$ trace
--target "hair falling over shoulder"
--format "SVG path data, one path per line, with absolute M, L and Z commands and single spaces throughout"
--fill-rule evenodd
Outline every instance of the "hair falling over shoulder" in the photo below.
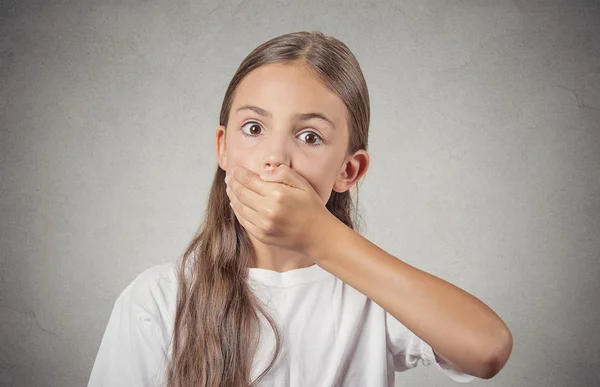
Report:
M 268 314 L 247 283 L 249 265 L 253 262 L 254 250 L 248 235 L 236 218 L 228 203 L 224 181 L 225 171 L 217 167 L 210 192 L 204 219 L 197 234 L 186 249 L 178 265 L 178 294 L 172 341 L 172 353 L 167 369 L 167 387 L 255 387 L 274 365 L 280 353 L 281 337 L 275 322 Z M 261 66 L 274 63 L 301 63 L 313 70 L 323 83 L 338 95 L 347 107 L 350 136 L 348 153 L 367 148 L 370 108 L 367 86 L 358 62 L 345 43 L 319 32 L 296 32 L 279 36 L 260 45 L 245 58 L 234 75 L 226 91 L 220 113 L 220 125 L 227 126 L 230 109 L 236 88 L 243 78 L 253 70 Z M 269 365 L 254 381 L 250 380 L 254 355 L 258 346 L 261 313 L 275 332 L 276 344 L 274 356 Z M 340 193 L 333 191 L 325 207 L 351 229 L 355 228 L 352 218 L 355 208 L 349 191 Z

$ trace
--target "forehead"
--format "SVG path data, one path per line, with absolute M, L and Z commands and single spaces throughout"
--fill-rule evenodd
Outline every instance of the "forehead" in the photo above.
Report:
M 238 85 L 232 105 L 232 111 L 243 105 L 250 104 L 258 106 L 272 113 L 274 117 L 282 117 L 298 113 L 319 112 L 324 114 L 336 123 L 336 127 L 342 127 L 346 125 L 346 108 L 342 100 L 332 91 L 323 85 L 317 76 L 304 65 L 298 64 L 270 64 L 259 67 L 248 74 Z

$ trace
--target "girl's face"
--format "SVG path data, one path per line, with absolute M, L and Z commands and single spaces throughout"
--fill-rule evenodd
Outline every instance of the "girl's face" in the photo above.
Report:
M 219 166 L 226 171 L 233 166 L 241 166 L 258 174 L 266 170 L 274 169 L 281 164 L 286 164 L 310 183 L 325 204 L 329 198 L 332 190 L 339 192 L 347 191 L 366 171 L 369 159 L 366 151 L 361 150 L 352 155 L 346 155 L 349 139 L 349 134 L 345 105 L 339 97 L 320 83 L 318 79 L 304 65 L 270 64 L 258 68 L 249 73 L 238 85 L 229 115 L 227 128 L 219 126 L 215 135 Z

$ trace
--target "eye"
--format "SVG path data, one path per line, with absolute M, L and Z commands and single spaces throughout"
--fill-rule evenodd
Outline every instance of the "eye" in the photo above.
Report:
M 259 134 L 262 127 L 256 122 L 251 121 L 246 123 L 239 129 L 241 129 L 243 134 L 247 136 L 253 137 Z M 247 133 L 244 129 L 245 128 L 249 128 L 250 132 L 251 133 Z M 253 125 L 248 125 L 251 124 Z
M 303 141 L 312 146 L 318 146 L 322 144 L 322 140 L 316 133 L 311 131 L 307 131 L 300 134 L 300 136 L 307 135 Z

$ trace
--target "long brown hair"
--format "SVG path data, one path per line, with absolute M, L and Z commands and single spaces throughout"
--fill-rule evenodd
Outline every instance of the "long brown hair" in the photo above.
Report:
M 185 251 L 178 266 L 178 295 L 172 342 L 172 354 L 167 370 L 167 383 L 169 387 L 201 386 L 206 387 L 238 387 L 255 386 L 272 368 L 280 352 L 280 334 L 277 326 L 247 284 L 248 268 L 254 257 L 254 250 L 247 233 L 237 220 L 229 205 L 224 180 L 226 172 L 217 166 L 210 192 L 204 219 L 195 237 Z M 302 63 L 312 70 L 325 86 L 337 94 L 347 107 L 347 118 L 349 134 L 348 156 L 361 149 L 367 150 L 370 107 L 367 85 L 356 58 L 345 44 L 318 31 L 310 32 L 303 31 L 281 35 L 258 46 L 244 59 L 234 75 L 226 91 L 220 112 L 219 123 L 227 127 L 229 114 L 237 86 L 248 73 L 263 65 L 277 63 Z M 253 358 L 258 345 L 260 324 L 258 312 L 265 317 L 275 332 L 276 344 L 275 353 L 269 365 L 254 382 L 250 381 Z M 356 229 L 352 216 L 355 211 L 349 190 L 340 193 L 333 191 L 325 207 L 349 228 Z

